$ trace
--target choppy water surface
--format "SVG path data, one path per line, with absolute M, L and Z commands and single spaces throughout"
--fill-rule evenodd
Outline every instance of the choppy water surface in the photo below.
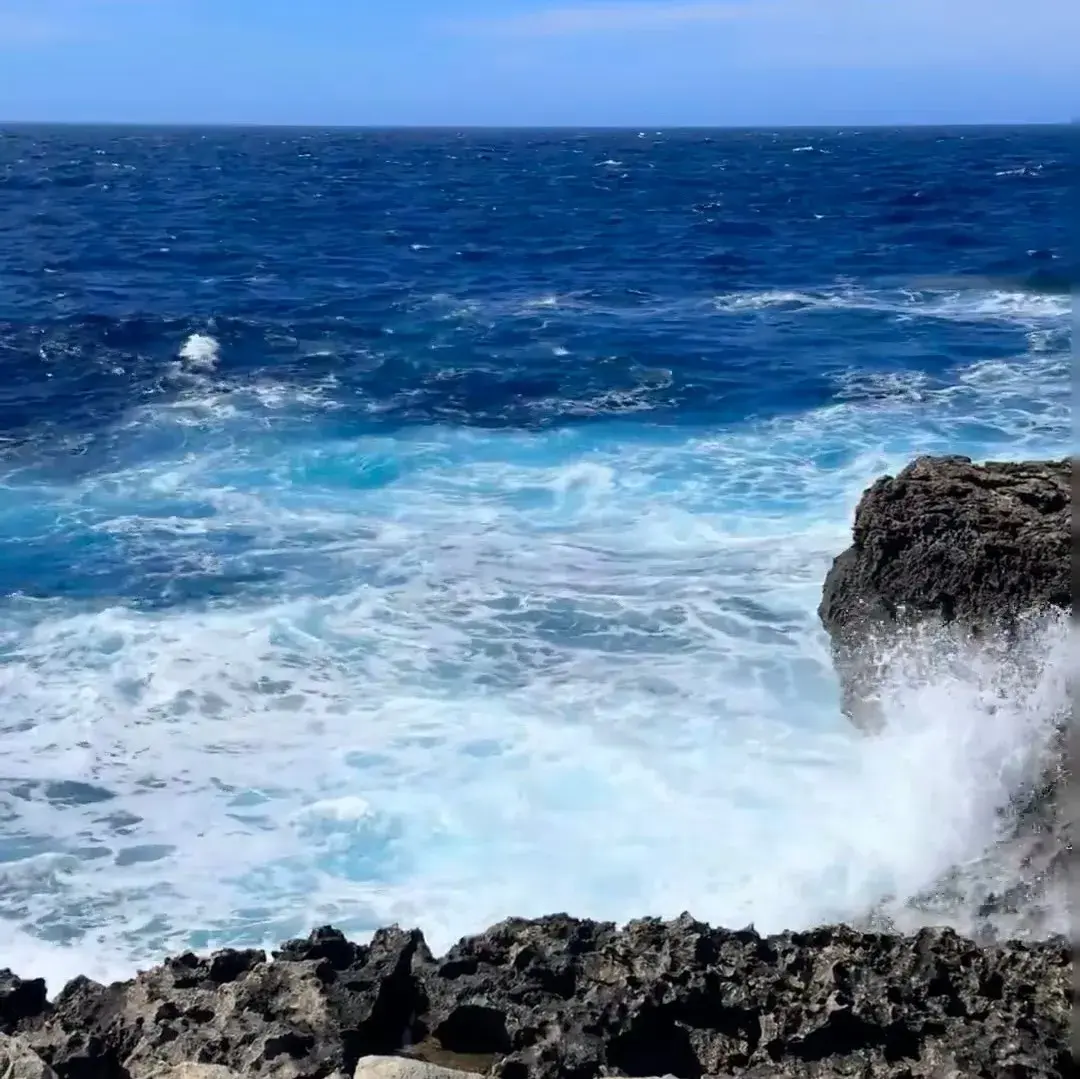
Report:
M 885 895 L 909 896 L 983 848 L 1008 797 L 1012 765 L 1062 693 L 1060 638 L 1043 647 L 1057 664 L 997 709 L 986 705 L 988 672 L 895 688 L 891 735 L 867 741 L 846 724 L 814 610 L 829 560 L 846 545 L 854 503 L 867 482 L 924 451 L 1010 457 L 1068 453 L 1069 265 L 1063 219 L 1071 135 L 1067 129 L 783 132 L 314 132 L 11 128 L 0 139 L 0 960 L 36 972 L 120 972 L 180 945 L 271 940 L 330 920 L 358 934 L 388 921 L 422 925 L 436 948 L 502 917 L 559 911 L 620 919 L 654 912 L 773 929 L 859 916 Z

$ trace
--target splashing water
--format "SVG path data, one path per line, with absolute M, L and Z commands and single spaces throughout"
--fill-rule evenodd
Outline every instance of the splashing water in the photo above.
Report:
M 213 370 L 219 360 L 220 346 L 216 339 L 209 335 L 196 333 L 187 338 L 180 350 L 180 357 L 190 369 L 206 371 Z
M 92 541 L 109 543 L 117 555 L 100 572 L 167 581 L 173 599 L 200 595 L 227 578 L 246 582 L 240 600 L 147 608 L 29 594 L 6 604 L 2 619 L 6 813 L 19 832 L 4 842 L 5 953 L 18 955 L 19 924 L 59 943 L 84 942 L 60 970 L 126 963 L 190 942 L 265 940 L 329 920 L 359 933 L 388 922 L 421 923 L 435 946 L 506 915 L 564 910 L 617 919 L 690 910 L 715 922 L 775 929 L 863 915 L 882 895 L 909 896 L 987 845 L 1009 791 L 1013 758 L 1032 743 L 1031 724 L 1061 706 L 1062 631 L 1038 645 L 1049 663 L 1037 687 L 1005 687 L 1007 706 L 987 709 L 988 686 L 1011 676 L 986 666 L 892 687 L 889 733 L 865 740 L 840 719 L 828 650 L 812 614 L 830 558 L 846 544 L 850 509 L 864 482 L 904 459 L 883 440 L 918 407 L 901 394 L 720 436 L 655 432 L 491 434 L 430 430 L 400 437 L 274 442 L 241 410 L 193 429 L 210 443 L 195 457 L 161 458 L 58 487 L 8 485 L 8 502 L 29 525 L 46 499 L 58 517 L 82 522 L 65 534 L 75 561 Z M 132 444 L 177 420 L 170 409 L 131 425 Z M 966 408 L 1006 416 L 1001 395 L 968 392 Z M 846 445 L 847 465 L 824 468 L 816 461 Z
M 716 284 L 733 255 L 709 239 L 692 295 L 661 292 L 672 279 L 645 242 L 650 288 L 574 287 L 578 274 L 603 274 L 572 245 L 534 252 L 519 236 L 514 287 L 483 277 L 487 248 L 464 243 L 441 204 L 407 219 L 380 205 L 378 243 L 400 276 L 424 258 L 448 278 L 422 295 L 377 276 L 360 287 L 342 269 L 340 208 L 324 231 L 305 234 L 296 278 L 282 283 L 265 251 L 241 272 L 213 242 L 193 256 L 185 303 L 224 293 L 242 317 L 87 320 L 82 341 L 65 322 L 29 345 L 21 324 L 0 326 L 0 344 L 41 364 L 66 412 L 0 444 L 0 949 L 4 964 L 58 981 L 76 972 L 109 977 L 185 946 L 270 942 L 330 921 L 359 936 L 387 922 L 421 926 L 436 949 L 505 916 L 555 912 L 614 919 L 687 911 L 717 924 L 774 930 L 886 912 L 902 925 L 930 918 L 968 928 L 982 881 L 930 914 L 906 903 L 954 868 L 975 863 L 1008 825 L 1007 808 L 1063 705 L 1070 654 L 1066 626 L 1050 626 L 1007 666 L 982 656 L 935 666 L 937 640 L 894 668 L 885 734 L 867 739 L 846 722 L 816 606 L 829 561 L 849 543 L 852 510 L 865 485 L 920 453 L 1058 457 L 1069 429 L 1067 304 L 1058 296 L 787 281 L 774 262 L 770 288 Z M 723 217 L 709 187 L 686 211 L 688 228 L 756 237 L 736 254 L 747 260 L 771 244 L 756 216 Z M 625 182 L 591 162 L 665 154 L 660 138 L 582 155 L 588 185 Z M 935 348 L 960 360 L 877 364 L 848 353 Z M 401 199 L 444 198 L 415 171 Z M 573 273 L 536 280 L 531 267 L 563 258 Z M 705 158 L 694 183 L 711 186 L 720 172 Z M 784 243 L 817 245 L 791 226 Z

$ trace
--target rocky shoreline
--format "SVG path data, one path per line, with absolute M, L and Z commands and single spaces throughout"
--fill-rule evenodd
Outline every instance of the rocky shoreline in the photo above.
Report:
M 189 1062 L 222 1065 L 238 1076 L 320 1079 L 351 1076 L 365 1056 L 399 1054 L 468 1072 L 518 1079 L 584 1079 L 591 1076 L 879 1077 L 1058 1076 L 1066 1074 L 1071 952 L 1065 939 L 980 947 L 948 930 L 927 930 L 909 937 L 864 933 L 843 926 L 765 937 L 754 932 L 711 929 L 686 916 L 670 923 L 644 919 L 624 927 L 557 916 L 535 921 L 507 921 L 433 958 L 418 931 L 381 930 L 369 945 L 355 945 L 330 928 L 285 945 L 269 959 L 260 951 L 221 951 L 210 957 L 178 956 L 130 981 L 107 987 L 77 978 L 48 1005 L 43 983 L 0 976 L 0 1028 L 64 1079 L 182 1076 L 172 1069 Z
M 1062 935 L 978 942 L 938 927 L 907 935 L 835 926 L 778 935 L 709 927 L 685 915 L 669 923 L 647 918 L 622 927 L 556 915 L 533 921 L 511 919 L 461 942 L 440 959 L 432 955 L 418 930 L 385 929 L 363 946 L 326 927 L 275 952 L 224 950 L 202 958 L 188 953 L 110 987 L 75 978 L 50 1003 L 44 982 L 0 970 L 0 1076 L 9 1079 L 218 1079 L 236 1076 L 312 1079 L 448 1079 L 455 1072 L 515 1079 L 594 1079 L 601 1076 L 770 1077 L 950 1079 L 1009 1076 L 1042 1079 L 1074 1073 L 1068 1037 L 1073 973 L 1071 943 Z M 856 513 L 853 546 L 838 558 L 825 584 L 820 615 L 832 638 L 848 713 L 870 731 L 883 722 L 874 691 L 887 674 L 895 638 L 912 626 L 940 625 L 979 647 L 998 639 L 1010 650 L 1030 619 L 1061 617 L 1071 606 L 1071 462 L 977 464 L 952 457 L 922 458 L 867 490 Z M 1071 847 L 1071 823 L 1060 809 L 1066 774 L 1062 736 L 1016 814 L 1016 839 L 1037 839 L 1045 857 L 1027 861 L 1030 887 L 1000 901 L 1020 905 L 1063 874 Z

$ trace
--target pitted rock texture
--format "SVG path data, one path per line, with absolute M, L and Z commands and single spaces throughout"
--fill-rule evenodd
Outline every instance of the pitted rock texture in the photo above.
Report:
M 127 982 L 104 986 L 81 977 L 69 983 L 50 1006 L 16 1024 L 17 1030 L 63 1079 L 87 1077 L 149 1079 L 168 1065 L 187 1063 L 219 1064 L 245 1075 L 293 1079 L 349 1075 L 359 1056 L 397 1049 L 412 1019 L 419 991 L 412 969 L 418 950 L 427 955 L 421 935 L 393 929 L 378 933 L 369 946 L 355 946 L 335 932 L 315 934 L 306 941 L 288 943 L 271 963 L 262 951 L 221 951 L 206 959 L 185 953 Z
M 882 477 L 866 491 L 856 510 L 852 546 L 837 558 L 825 582 L 819 614 L 830 633 L 841 636 L 867 623 L 937 618 L 947 622 L 958 621 L 979 631 L 1009 626 L 1024 612 L 1071 608 L 1071 460 L 974 464 L 968 457 L 919 457 L 894 477 Z
M 355 945 L 330 928 L 289 943 L 271 960 L 259 952 L 224 951 L 204 959 L 182 956 L 109 988 L 78 978 L 35 1015 L 19 1014 L 13 1034 L 65 1079 L 148 1079 L 182 1063 L 217 1064 L 246 1076 L 348 1079 L 365 1055 L 399 1055 L 505 1079 L 591 1079 L 602 1076 L 860 1077 L 1009 1076 L 1043 1079 L 1067 1074 L 1071 953 L 1065 939 L 980 947 L 948 930 L 926 930 L 916 936 L 863 933 L 842 926 L 763 938 L 755 932 L 712 929 L 686 916 L 672 922 L 642 920 L 623 928 L 559 915 L 535 921 L 510 920 L 458 944 L 442 959 L 433 958 L 418 932 L 382 931 L 369 946 Z
M 5 1034 L 0 1033 L 0 1079 L 56 1079 L 55 1073 L 22 1039 Z
M 882 651 L 888 649 L 894 629 L 928 623 L 949 624 L 973 636 L 1012 635 L 1024 618 L 1071 611 L 1071 464 L 1070 460 L 974 463 L 967 457 L 919 457 L 897 475 L 880 478 L 864 494 L 855 512 L 852 545 L 835 560 L 824 584 L 819 615 L 832 640 L 837 670 L 843 684 L 845 709 L 860 726 L 875 727 L 880 719 L 865 702 L 873 697 Z

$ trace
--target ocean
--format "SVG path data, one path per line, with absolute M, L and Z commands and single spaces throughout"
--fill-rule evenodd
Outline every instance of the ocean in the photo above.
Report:
M 271 943 L 329 921 L 359 937 L 384 924 L 420 925 L 436 950 L 501 918 L 559 912 L 616 920 L 680 914 L 768 931 L 860 918 L 882 901 L 899 906 L 991 840 L 1033 726 L 1064 701 L 1061 635 L 1038 645 L 1053 661 L 1034 684 L 996 669 L 903 678 L 890 690 L 888 732 L 869 739 L 845 721 L 816 605 L 830 560 L 849 543 L 853 507 L 867 484 L 924 452 L 1018 459 L 1068 453 L 1072 281 L 1066 221 L 1071 128 L 721 131 L 434 131 L 9 127 L 0 135 L 0 962 L 25 974 L 118 976 L 182 948 Z M 935 915 L 963 927 L 964 909 Z

